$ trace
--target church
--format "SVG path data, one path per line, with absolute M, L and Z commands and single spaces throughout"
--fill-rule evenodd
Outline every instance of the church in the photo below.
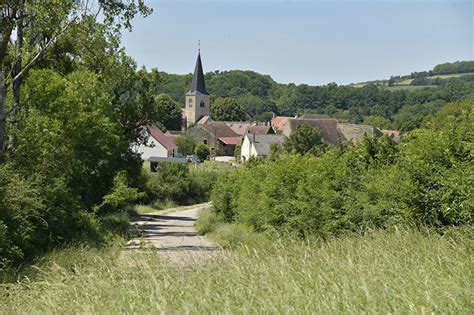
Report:
M 183 110 L 183 125 L 184 133 L 195 139 L 197 143 L 206 144 L 209 148 L 212 156 L 233 156 L 235 151 L 236 146 L 240 145 L 244 136 L 248 132 L 252 132 L 262 134 L 267 134 L 271 124 L 254 122 L 233 122 L 213 121 L 210 117 L 210 109 L 211 99 L 209 94 L 206 89 L 205 80 L 200 51 L 199 50 L 190 89 L 185 96 L 185 106 Z

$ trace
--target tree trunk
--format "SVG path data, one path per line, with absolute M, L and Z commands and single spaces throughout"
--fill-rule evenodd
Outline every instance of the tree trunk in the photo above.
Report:
M 1 64 L 0 65 L 0 165 L 3 161 L 3 154 L 5 145 L 4 138 L 5 140 L 6 119 L 5 114 L 6 102 L 4 73 Z M 1 37 L 2 35 L 0 33 L 0 40 L 1 42 Z
M 17 32 L 16 51 L 17 49 L 16 57 L 16 61 L 13 68 L 12 74 L 12 78 L 15 78 L 22 70 L 22 51 L 24 40 L 24 33 L 23 35 L 24 28 L 24 24 L 25 6 L 26 0 L 22 0 L 18 19 Z M 14 108 L 19 109 L 20 107 L 20 95 L 21 89 L 22 77 L 17 78 L 19 79 L 14 80 L 12 86 L 13 96 L 13 100 Z

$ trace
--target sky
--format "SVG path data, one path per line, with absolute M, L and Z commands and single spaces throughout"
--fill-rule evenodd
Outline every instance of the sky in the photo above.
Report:
M 128 54 L 132 56 L 140 66 L 170 73 L 183 74 L 191 73 L 194 69 L 199 40 L 204 71 L 227 70 L 251 70 L 272 76 L 275 81 L 282 83 L 321 85 L 333 82 L 344 84 L 388 78 L 392 75 L 403 75 L 432 69 L 436 64 L 461 60 L 474 60 L 474 0 L 335 0 L 329 1 L 305 0 L 146 0 L 147 5 L 153 8 L 153 14 L 145 18 L 135 18 L 133 32 L 124 34 L 123 43 Z

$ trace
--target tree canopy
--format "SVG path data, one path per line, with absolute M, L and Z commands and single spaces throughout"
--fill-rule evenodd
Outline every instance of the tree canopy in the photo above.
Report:
M 210 108 L 210 116 L 213 120 L 220 121 L 246 121 L 247 116 L 244 110 L 240 104 L 238 104 L 236 100 L 232 98 L 217 98 L 212 101 Z

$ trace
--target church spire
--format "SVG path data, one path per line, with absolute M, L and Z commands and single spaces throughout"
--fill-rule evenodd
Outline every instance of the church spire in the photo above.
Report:
M 187 94 L 193 94 L 197 92 L 199 92 L 203 94 L 208 95 L 205 85 L 204 75 L 202 65 L 200 54 L 200 46 L 199 44 L 198 55 L 195 68 L 193 77 L 190 90 Z

